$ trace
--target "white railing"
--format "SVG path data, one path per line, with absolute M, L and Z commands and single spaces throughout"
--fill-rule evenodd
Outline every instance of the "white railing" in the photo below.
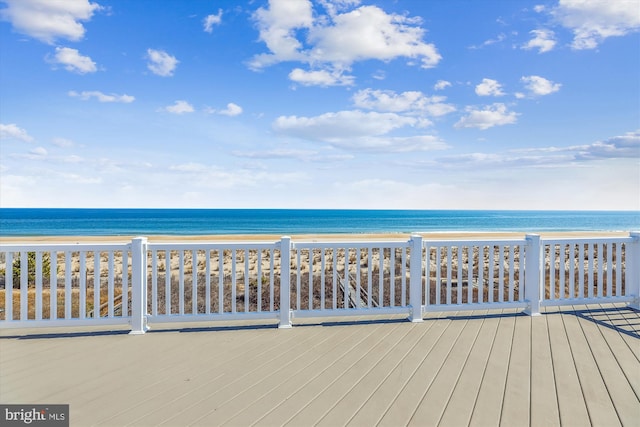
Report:
M 0 299 L 3 303 L 0 307 L 0 327 L 17 325 L 48 326 L 110 324 L 128 324 L 130 316 L 129 298 L 130 280 L 130 244 L 77 244 L 70 245 L 48 244 L 31 246 L 19 245 L 0 245 L 0 268 L 5 271 L 1 278 L 4 282 L 3 290 L 0 290 Z
M 424 245 L 427 258 L 425 262 L 425 305 L 427 311 L 458 310 L 464 305 L 465 309 L 482 308 L 486 309 L 511 306 L 525 308 L 529 304 L 525 301 L 524 284 L 524 266 L 526 239 L 519 240 L 449 241 L 425 241 Z
M 640 233 L 635 232 L 626 237 L 604 238 L 542 239 L 537 235 L 528 235 L 523 239 L 497 240 L 427 240 L 416 234 L 407 241 L 315 242 L 292 242 L 288 236 L 275 243 L 150 243 L 145 238 L 137 238 L 126 244 L 0 245 L 0 328 L 110 324 L 130 324 L 133 333 L 145 333 L 148 323 L 183 322 L 247 319 L 276 319 L 282 328 L 290 327 L 294 318 L 382 314 L 407 314 L 412 321 L 422 321 L 424 313 L 436 311 L 508 308 L 522 308 L 530 315 L 539 314 L 541 306 L 614 302 L 630 303 L 633 308 L 640 309 Z

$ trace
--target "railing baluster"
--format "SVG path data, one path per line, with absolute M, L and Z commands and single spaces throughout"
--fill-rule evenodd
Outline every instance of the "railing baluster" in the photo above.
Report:
M 379 306 L 384 306 L 384 248 L 380 247 L 378 250 L 379 260 L 379 282 L 378 286 L 379 288 L 378 295 L 378 300 Z
M 296 309 L 301 309 L 301 277 L 302 273 L 301 268 L 301 250 L 296 248 Z
M 12 321 L 14 320 L 13 309 L 13 290 L 14 286 L 13 279 L 13 252 L 7 252 L 5 256 L 5 320 Z
M 509 260 L 509 276 L 508 280 L 509 284 L 508 289 L 508 301 L 510 302 L 514 301 L 514 263 L 515 265 L 514 245 L 510 245 L 509 248 L 508 258 Z
M 158 313 L 158 262 L 157 255 L 158 255 L 156 250 L 151 250 L 151 258 L 152 280 L 152 315 L 157 317 Z
M 618 243 L 615 244 L 616 248 L 616 296 L 622 296 L 622 278 L 623 274 L 622 267 L 622 244 Z
M 249 263 L 250 253 L 249 249 L 244 249 L 244 261 L 245 259 L 244 268 L 244 312 L 249 312 L 249 302 L 250 286 L 249 267 Z
M 321 310 L 325 310 L 326 308 L 325 303 L 326 305 L 326 300 L 325 277 L 325 265 L 326 261 L 325 259 L 326 251 L 323 247 L 323 249 L 321 249 L 321 267 L 320 278 L 321 286 L 320 284 L 321 294 Z
M 211 252 L 213 251 L 207 249 L 205 252 L 205 310 L 205 314 L 211 314 Z
M 108 261 L 108 317 L 114 317 L 114 300 L 115 296 L 114 287 L 114 252 L 109 250 Z
M 232 267 L 231 276 L 232 284 L 231 288 L 232 296 L 231 294 L 232 302 L 231 300 L 232 308 L 232 313 L 236 313 L 237 312 L 236 307 L 236 278 L 237 280 L 236 273 L 236 249 L 232 249 Z
M 192 303 L 191 314 L 198 314 L 198 257 L 197 250 L 193 249 L 192 252 Z
M 313 277 L 314 273 L 313 271 L 314 253 L 314 249 L 309 249 L 308 252 L 309 265 L 308 280 L 308 306 L 309 310 L 313 309 L 313 301 L 314 297 L 313 286 Z
M 35 285 L 36 289 L 35 298 L 35 320 L 42 320 L 42 260 L 43 254 L 40 250 L 35 253 L 36 260 L 35 271 Z
M 218 252 L 219 256 L 218 282 L 218 313 L 221 314 L 224 312 L 224 254 L 224 250 L 220 249 Z
M 94 251 L 93 255 L 94 259 L 94 263 L 93 288 L 93 318 L 100 318 L 101 316 L 100 310 L 101 300 L 101 255 L 100 251 Z
M 72 254 L 70 251 L 66 251 L 65 254 L 65 319 L 70 319 L 72 316 L 71 308 L 72 308 L 72 270 L 72 263 L 71 265 L 72 258 Z
M 171 254 L 170 250 L 166 250 L 165 253 L 165 314 L 168 315 L 172 314 L 172 304 L 171 281 L 172 277 L 171 270 Z
M 597 277 L 597 286 L 598 292 L 597 290 L 598 297 L 602 297 L 604 292 L 603 267 L 603 263 L 605 262 L 602 243 L 597 244 L 597 257 L 596 261 L 598 266 Z
M 128 275 L 129 255 L 127 250 L 123 250 L 122 253 L 122 301 L 121 299 L 122 307 L 122 316 L 128 316 L 128 312 L 129 284 Z
M 607 296 L 609 297 L 613 296 L 613 282 L 612 278 L 613 274 L 613 264 L 612 257 L 613 247 L 613 243 L 609 243 L 605 246 L 606 248 L 607 258 L 606 262 L 607 272 Z
M 447 270 L 446 303 L 449 305 L 452 301 L 452 258 L 452 246 L 448 246 L 447 251 Z
M 262 312 L 262 250 L 258 248 L 257 253 L 257 308 L 257 312 Z
M 79 299 L 79 310 L 78 317 L 81 319 L 85 319 L 86 315 L 86 251 L 81 251 L 79 255 L 80 257 L 79 264 L 79 290 L 80 294 Z M 36 315 L 36 319 L 41 319 L 41 313 L 39 313 L 38 305 L 36 305 Z M 37 271 L 36 277 L 40 277 L 40 275 Z M 37 296 L 36 304 L 40 298 Z M 41 286 L 41 280 L 40 282 L 40 288 Z
M 367 284 L 368 302 L 367 307 L 370 308 L 372 307 L 373 294 L 372 285 L 372 263 L 373 257 L 372 259 L 373 252 L 372 254 L 373 248 L 368 246 L 367 251 Z
M 274 256 L 275 254 L 274 249 L 270 249 L 269 253 L 270 261 L 270 271 L 269 275 L 270 291 L 270 311 L 273 312 L 274 310 L 274 299 L 275 301 L 274 292 Z
M 184 316 L 184 301 L 185 297 L 184 292 L 185 292 L 184 279 L 184 268 L 185 270 L 184 262 L 185 264 L 184 250 L 179 250 L 179 314 Z
M 20 316 L 20 320 L 28 320 L 28 256 L 28 252 L 23 250 L 20 254 Z
M 499 263 L 499 302 L 504 302 L 504 245 L 499 245 L 499 257 L 498 255 Z

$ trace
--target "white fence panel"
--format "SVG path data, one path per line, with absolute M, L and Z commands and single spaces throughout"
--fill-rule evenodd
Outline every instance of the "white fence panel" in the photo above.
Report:
M 0 310 L 0 328 L 105 324 L 128 324 L 130 315 L 128 302 L 130 244 L 76 244 L 70 245 L 48 244 L 46 245 L 0 245 L 0 282 L 4 288 Z
M 524 292 L 524 271 L 523 267 L 525 240 L 424 240 L 423 244 L 426 254 L 425 264 L 424 311 L 435 311 L 486 309 L 496 307 L 527 307 Z

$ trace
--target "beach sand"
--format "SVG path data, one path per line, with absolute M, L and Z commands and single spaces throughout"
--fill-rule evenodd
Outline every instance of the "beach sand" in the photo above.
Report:
M 0 236 L 0 244 L 28 244 L 77 243 L 118 243 L 129 242 L 137 236 Z M 146 236 L 150 242 L 272 242 L 281 240 L 282 235 L 258 234 L 239 234 L 235 235 L 152 235 Z M 316 241 L 321 242 L 336 241 L 340 242 L 351 241 L 408 240 L 412 234 L 406 233 L 371 233 L 367 234 L 298 234 L 290 236 L 293 241 Z M 503 239 L 522 238 L 528 233 L 518 232 L 431 232 L 417 233 L 425 239 L 440 240 Z M 544 238 L 599 237 L 615 237 L 628 236 L 629 232 L 597 231 L 547 232 L 534 232 Z

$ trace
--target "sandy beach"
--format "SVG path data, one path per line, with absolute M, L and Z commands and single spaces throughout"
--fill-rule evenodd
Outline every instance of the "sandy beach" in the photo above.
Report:
M 137 236 L 128 236 L 0 236 L 0 244 L 39 244 L 62 243 L 116 243 L 129 242 Z M 236 234 L 232 235 L 152 235 L 146 236 L 150 242 L 269 242 L 281 240 L 282 235 L 266 234 Z M 371 233 L 369 234 L 297 234 L 289 236 L 295 241 L 316 241 L 320 242 L 333 241 L 396 240 L 408 240 L 412 234 L 406 233 Z M 456 231 L 454 232 L 436 232 L 418 233 L 426 239 L 443 240 L 453 239 L 457 240 L 478 239 L 507 239 L 524 237 L 527 233 L 519 232 L 476 232 L 470 231 L 464 232 Z M 546 232 L 534 232 L 544 238 L 587 237 L 613 237 L 628 236 L 628 231 L 598 231 Z

